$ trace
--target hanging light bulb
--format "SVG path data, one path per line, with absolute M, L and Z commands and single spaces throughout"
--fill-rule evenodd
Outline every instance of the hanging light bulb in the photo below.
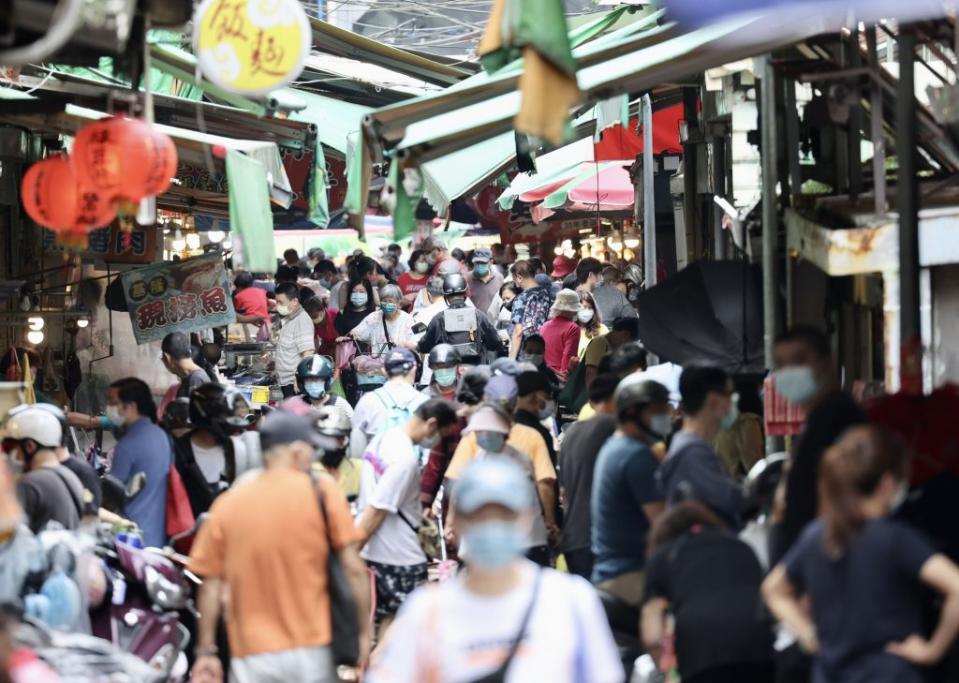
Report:
M 181 251 L 186 247 L 186 242 L 183 236 L 182 231 L 178 228 L 174 234 L 174 238 L 171 245 L 174 251 Z
M 207 236 L 208 240 L 212 243 L 221 243 L 225 239 L 226 233 L 220 230 L 212 230 L 207 232 Z
M 78 328 L 85 328 L 89 326 L 89 322 L 91 322 L 86 318 L 78 318 L 77 320 L 77 324 Z
M 40 330 L 31 330 L 26 333 L 26 338 L 29 343 L 33 345 L 38 345 L 43 342 L 44 338 L 44 333 Z
M 186 245 L 191 251 L 199 248 L 200 244 L 200 238 L 198 233 L 194 233 L 187 234 L 185 239 Z
M 29 330 L 34 331 L 39 331 L 43 329 L 45 325 L 45 321 L 42 317 L 38 316 L 32 316 L 27 319 Z

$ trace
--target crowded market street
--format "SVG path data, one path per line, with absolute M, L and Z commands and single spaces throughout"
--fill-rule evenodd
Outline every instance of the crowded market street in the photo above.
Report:
M 959 190 L 959 7 L 951 0 L 447 0 L 6 0 L 0 21 L 0 683 L 954 683 L 959 680 L 959 315 Z

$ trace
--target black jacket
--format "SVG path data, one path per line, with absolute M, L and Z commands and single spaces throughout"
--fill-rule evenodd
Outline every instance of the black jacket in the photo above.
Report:
M 184 485 L 195 517 L 208 511 L 216 497 L 232 484 L 236 476 L 236 462 L 233 444 L 231 439 L 226 439 L 225 443 L 220 442 L 224 449 L 225 467 L 221 480 L 217 486 L 211 486 L 206 480 L 194 456 L 191 439 L 192 431 L 174 440 L 175 465 Z
M 505 351 L 496 329 L 484 312 L 476 310 L 477 328 L 476 333 L 464 332 L 447 332 L 443 313 L 438 313 L 431 321 L 425 333 L 418 343 L 418 352 L 427 353 L 438 344 L 450 344 L 460 349 L 462 362 L 471 363 L 484 363 L 487 359 L 476 356 L 469 356 L 463 357 L 462 345 L 473 344 L 479 349 L 498 355 L 503 355 Z M 467 304 L 458 302 L 449 308 L 464 308 Z

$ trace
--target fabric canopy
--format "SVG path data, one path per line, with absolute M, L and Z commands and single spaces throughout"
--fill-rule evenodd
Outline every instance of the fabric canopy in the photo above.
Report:
M 629 173 L 629 168 L 633 162 L 629 160 L 606 162 L 588 162 L 581 164 L 576 175 L 564 183 L 549 182 L 545 185 L 534 189 L 520 195 L 521 201 L 533 202 L 542 196 L 543 202 L 532 209 L 532 217 L 535 222 L 540 222 L 549 218 L 557 211 L 576 212 L 612 212 L 628 210 L 633 206 L 635 191 Z

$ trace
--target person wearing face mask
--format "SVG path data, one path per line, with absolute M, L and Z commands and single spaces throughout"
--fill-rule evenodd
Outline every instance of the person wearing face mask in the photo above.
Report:
M 412 306 L 420 290 L 426 287 L 430 276 L 430 267 L 425 252 L 420 249 L 415 249 L 408 260 L 409 270 L 399 276 L 397 283 L 402 292 L 404 309 L 409 310 Z
M 740 514 L 744 499 L 742 487 L 731 478 L 711 445 L 720 431 L 731 429 L 738 417 L 738 401 L 733 382 L 720 367 L 706 365 L 693 365 L 685 368 L 680 378 L 680 391 L 684 413 L 682 429 L 672 437 L 666 458 L 657 471 L 657 478 L 669 506 L 691 499 L 706 505 L 731 528 L 736 529 L 742 526 Z
M 575 291 L 565 289 L 558 292 L 552 306 L 550 313 L 551 317 L 541 328 L 540 333 L 544 341 L 544 362 L 561 380 L 565 381 L 569 371 L 571 361 L 577 358 L 581 331 L 576 319 L 580 309 L 579 296 Z
M 313 321 L 300 304 L 300 296 L 298 288 L 293 283 L 280 283 L 276 289 L 276 311 L 281 318 L 281 327 L 276 336 L 274 357 L 277 380 L 286 399 L 297 394 L 294 384 L 296 368 L 301 359 L 315 353 L 314 328 Z
M 427 582 L 427 558 L 419 543 L 417 529 L 421 521 L 419 456 L 417 447 L 429 450 L 445 436 L 458 419 L 453 405 L 441 399 L 431 399 L 420 405 L 405 424 L 383 432 L 374 438 L 364 450 L 358 506 L 360 513 L 356 523 L 361 535 L 361 555 L 375 576 L 376 604 L 375 622 L 378 628 L 378 641 L 382 638 L 406 597 L 417 587 Z
M 332 261 L 325 259 L 321 259 L 316 265 L 313 270 L 313 279 L 317 280 L 321 286 L 330 292 L 331 300 L 338 300 L 333 293 L 333 289 L 339 281 L 339 275 L 336 266 Z
M 531 498 L 539 499 L 533 462 L 525 455 L 506 442 L 514 422 L 508 412 L 495 404 L 487 403 L 480 405 L 470 418 L 464 434 L 474 434 L 479 451 L 475 460 L 492 459 L 508 459 L 521 467 L 526 474 L 526 487 Z M 525 548 L 525 556 L 545 568 L 551 565 L 552 555 L 548 541 L 548 535 L 541 504 L 534 512 L 531 528 Z M 454 512 L 448 516 L 448 534 L 456 537 L 456 520 Z
M 610 330 L 602 321 L 602 317 L 597 308 L 594 298 L 590 292 L 584 290 L 579 293 L 580 305 L 576 320 L 582 330 L 577 351 L 578 360 L 582 358 L 590 341 L 595 338 L 607 334 Z
M 546 342 L 542 336 L 538 334 L 532 334 L 523 342 L 523 346 L 519 360 L 523 363 L 530 364 L 535 367 L 537 371 L 545 377 L 553 391 L 556 391 L 560 385 L 560 381 L 557 375 L 545 362 L 546 348 Z
M 413 339 L 413 317 L 400 308 L 402 297 L 400 288 L 395 285 L 387 285 L 381 288 L 379 310 L 367 316 L 347 334 L 352 339 L 369 347 L 371 356 L 379 357 L 396 347 L 415 349 L 416 345 Z
M 460 358 L 458 353 L 452 345 L 446 344 L 439 344 L 432 349 L 428 356 L 428 364 L 431 370 L 431 380 L 428 386 L 423 389 L 423 393 L 430 398 L 442 398 L 454 403 L 459 376 L 459 366 Z
M 803 528 L 817 516 L 819 464 L 825 452 L 848 427 L 866 422 L 865 414 L 849 395 L 840 389 L 834 357 L 827 336 L 818 329 L 806 326 L 797 326 L 777 338 L 774 345 L 774 358 L 776 366 L 773 376 L 776 393 L 801 407 L 806 415 L 803 431 L 794 442 L 789 457 L 786 476 L 783 482 L 785 509 L 775 511 L 770 547 L 772 564 L 781 558 L 798 538 Z
M 60 462 L 58 451 L 61 446 L 63 435 L 62 422 L 51 412 L 35 405 L 22 405 L 11 409 L 4 427 L 3 451 L 23 466 L 23 473 L 16 482 L 16 495 L 32 533 L 41 533 L 51 521 L 71 530 L 77 528 L 87 511 L 84 499 L 84 486 L 76 475 Z
M 366 317 L 375 311 L 375 305 L 372 286 L 367 280 L 360 279 L 356 280 L 350 280 L 344 288 L 348 293 L 346 308 L 341 308 L 335 323 L 336 331 L 341 338 L 346 336 L 353 329 Z
M 407 418 L 428 398 L 414 387 L 417 370 L 417 358 L 410 350 L 399 348 L 389 352 L 384 361 L 385 383 L 378 388 L 363 395 L 356 404 L 353 419 L 353 429 L 351 437 L 351 456 L 357 458 L 362 458 L 367 444 L 375 437 L 399 423 L 405 423 Z
M 544 420 L 553 418 L 556 413 L 556 403 L 553 396 L 551 385 L 543 374 L 537 371 L 527 371 L 519 373 L 516 378 L 518 393 L 515 415 L 516 422 L 536 430 L 543 438 L 548 450 L 550 459 L 555 468 L 557 456 L 555 451 L 553 434 L 543 424 Z
M 265 463 L 265 471 L 226 492 L 216 501 L 200 529 L 192 549 L 189 569 L 204 578 L 197 599 L 199 618 L 193 679 L 199 681 L 223 681 L 224 674 L 217 647 L 217 624 L 221 615 L 225 618 L 230 647 L 230 682 L 247 683 L 282 680 L 333 683 L 338 680 L 331 643 L 336 624 L 331 624 L 328 558 L 335 551 L 356 605 L 359 629 L 360 666 L 364 663 L 369 641 L 370 590 L 367 571 L 358 553 L 359 534 L 354 525 L 347 500 L 331 476 L 312 472 L 317 450 L 323 447 L 320 437 L 307 419 L 280 410 L 271 412 L 260 427 L 259 440 Z M 227 610 L 223 596 L 230 595 Z
M 654 451 L 669 434 L 672 424 L 668 390 L 657 381 L 625 381 L 617 388 L 614 398 L 616 406 L 617 430 L 605 443 L 599 453 L 595 466 L 591 502 L 592 547 L 594 558 L 592 581 L 600 589 L 617 597 L 632 606 L 640 606 L 644 592 L 647 536 L 652 524 L 665 508 L 662 494 L 657 484 L 655 474 L 660 461 Z
M 280 408 L 299 415 L 310 415 L 325 407 L 335 407 L 346 412 L 351 420 L 353 416 L 353 408 L 344 398 L 331 392 L 335 371 L 332 359 L 327 356 L 319 355 L 313 355 L 302 360 L 297 367 L 296 378 L 299 395 L 285 400 L 280 404 Z
M 146 383 L 136 378 L 125 378 L 111 384 L 108 390 L 106 414 L 115 425 L 122 430 L 112 456 L 110 474 L 127 484 L 134 475 L 141 472 L 146 475 L 145 484 L 139 494 L 127 503 L 122 512 L 124 517 L 136 523 L 142 532 L 144 544 L 151 547 L 163 547 L 166 540 L 166 505 L 167 481 L 173 458 L 171 442 L 166 433 L 155 424 L 156 408 L 151 391 Z
M 477 309 L 481 311 L 487 311 L 494 299 L 498 294 L 503 282 L 503 276 L 491 266 L 492 256 L 491 250 L 485 247 L 481 247 L 474 250 L 472 259 L 473 269 L 467 278 L 471 300 Z
M 814 657 L 812 680 L 881 683 L 916 683 L 947 678 L 932 678 L 930 669 L 946 656 L 959 633 L 959 567 L 928 543 L 921 533 L 901 521 L 888 519 L 909 478 L 909 454 L 898 437 L 876 426 L 862 425 L 850 428 L 823 456 L 819 474 L 821 505 L 819 518 L 807 526 L 783 559 L 766 578 L 762 590 L 769 609 L 796 636 L 803 650 Z M 930 632 L 930 588 L 942 599 L 937 626 Z
M 327 356 L 334 357 L 336 352 L 336 340 L 339 336 L 335 325 L 338 312 L 328 306 L 328 302 L 323 298 L 317 296 L 311 298 L 303 303 L 303 307 L 307 314 L 313 322 L 317 353 Z
M 616 286 L 623 280 L 620 271 L 610 266 L 605 266 L 597 259 L 591 257 L 582 259 L 577 267 L 577 277 L 580 291 L 588 291 L 593 295 L 597 308 L 604 320 L 615 320 L 619 318 L 634 318 L 638 316 L 636 309 L 626 297 L 624 291 Z M 608 274 L 609 280 L 605 280 Z
M 452 494 L 465 569 L 454 578 L 435 587 L 420 589 L 409 598 L 365 679 L 372 683 L 427 681 L 527 681 L 617 683 L 625 677 L 610 630 L 595 591 L 582 579 L 539 567 L 522 558 L 538 503 L 524 484 L 527 476 L 523 469 L 505 458 L 486 458 L 465 469 Z

